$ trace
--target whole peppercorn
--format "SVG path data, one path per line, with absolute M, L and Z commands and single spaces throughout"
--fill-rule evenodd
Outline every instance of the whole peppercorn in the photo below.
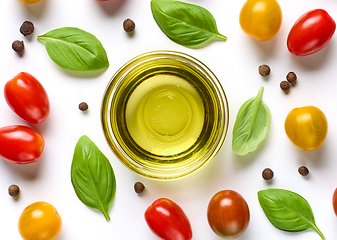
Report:
M 20 32 L 25 36 L 31 35 L 34 31 L 34 26 L 32 22 L 28 21 L 24 21 L 20 28 Z
M 15 40 L 12 44 L 12 48 L 15 52 L 20 53 L 22 53 L 24 49 L 24 43 L 23 41 Z
M 258 70 L 260 75 L 266 77 L 264 76 L 268 76 L 270 74 L 271 70 L 269 66 L 265 64 L 261 65 L 260 65 Z
M 20 190 L 18 186 L 13 184 L 14 185 L 9 186 L 8 191 L 9 195 L 13 197 L 17 197 L 19 194 Z
M 126 32 L 131 32 L 135 29 L 135 25 L 134 21 L 130 19 L 126 19 L 125 21 L 124 19 L 123 26 L 123 27 Z
M 302 166 L 298 168 L 298 172 L 303 176 L 307 176 L 309 173 L 309 171 L 307 167 L 303 166 Z
M 288 81 L 282 81 L 280 84 L 280 88 L 284 91 L 285 91 L 289 90 L 290 86 L 290 85 Z
M 271 180 L 272 179 L 274 175 L 273 171 L 269 168 L 265 168 L 262 173 L 262 175 L 263 179 L 267 180 Z
M 293 72 L 289 72 L 286 77 L 286 78 L 289 83 L 294 84 L 295 83 L 297 79 L 297 75 Z
M 85 102 L 81 102 L 79 105 L 79 109 L 82 111 L 86 111 L 88 108 L 88 104 Z
M 136 182 L 134 185 L 134 188 L 135 192 L 139 194 L 143 192 L 145 188 L 144 184 L 140 182 Z

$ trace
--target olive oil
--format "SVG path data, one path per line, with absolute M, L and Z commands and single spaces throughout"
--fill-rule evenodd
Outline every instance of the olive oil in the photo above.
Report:
M 220 83 L 215 76 L 204 64 L 192 57 L 182 53 L 167 51 L 155 51 L 138 56 L 128 62 L 115 73 L 108 85 L 103 98 L 102 107 L 102 125 L 105 136 L 112 150 L 118 159 L 130 170 L 145 177 L 163 180 L 174 179 L 186 176 L 199 171 L 211 161 L 219 150 L 225 138 L 228 127 L 228 109 L 227 100 Z
M 156 155 L 174 155 L 184 151 L 192 146 L 198 138 L 203 128 L 205 113 L 203 102 L 199 94 L 188 81 L 175 75 L 163 74 L 159 74 L 149 78 L 140 84 L 131 94 L 127 102 L 125 115 L 127 128 L 131 137 L 140 147 L 149 152 Z

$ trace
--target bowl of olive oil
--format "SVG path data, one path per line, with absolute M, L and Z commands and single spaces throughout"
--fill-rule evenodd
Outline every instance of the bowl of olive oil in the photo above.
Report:
M 118 70 L 109 82 L 104 94 L 101 111 L 102 126 L 107 142 L 118 159 L 130 170 L 146 178 L 165 180 L 181 178 L 197 172 L 204 168 L 215 156 L 220 149 L 226 137 L 229 119 L 227 98 L 220 83 L 214 74 L 201 62 L 193 57 L 182 53 L 170 51 L 153 51 L 133 58 Z

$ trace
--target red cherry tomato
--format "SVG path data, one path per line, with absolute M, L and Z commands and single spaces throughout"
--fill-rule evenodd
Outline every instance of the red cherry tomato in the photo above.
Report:
M 44 145 L 44 140 L 42 136 L 34 130 L 28 127 L 24 126 L 13 125 L 0 128 L 0 157 L 8 161 L 19 164 L 26 164 L 36 162 L 40 157 L 43 151 Z
M 39 123 L 45 120 L 49 114 L 50 108 L 49 99 L 47 94 L 44 88 L 38 80 L 30 74 L 25 72 L 21 72 L 12 79 L 7 82 L 5 86 L 4 91 L 5 98 L 10 108 L 19 116 L 25 120 L 29 122 L 34 124 Z
M 244 198 L 238 193 L 232 190 L 224 190 L 215 194 L 210 201 L 208 206 L 207 213 L 208 221 L 210 226 L 215 233 L 219 236 L 223 238 L 236 238 L 242 235 L 246 230 L 249 224 L 250 216 L 249 208 Z
M 159 237 L 164 240 L 190 240 L 192 237 L 192 231 L 191 226 L 189 220 L 184 212 L 181 207 L 174 202 L 166 198 L 159 198 L 150 205 L 145 212 L 145 219 L 149 227 L 153 233 Z
M 287 46 L 290 53 L 300 56 L 304 56 L 312 54 L 320 50 L 326 46 L 332 37 L 335 31 L 336 27 L 336 23 L 325 10 L 321 9 L 316 9 L 305 13 L 297 20 L 290 31 L 288 35 L 287 42 Z
M 336 188 L 333 194 L 333 201 L 332 199 L 333 204 L 333 208 L 336 216 L 337 216 L 337 188 Z

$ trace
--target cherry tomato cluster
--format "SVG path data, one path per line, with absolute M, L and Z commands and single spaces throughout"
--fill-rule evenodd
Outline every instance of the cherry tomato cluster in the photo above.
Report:
M 288 34 L 286 42 L 288 51 L 292 54 L 298 56 L 307 56 L 316 53 L 325 47 L 331 39 L 336 29 L 336 24 L 333 18 L 323 9 L 313 9 L 300 16 L 293 25 Z M 328 125 L 326 117 L 322 111 L 318 108 L 313 106 L 303 106 L 305 107 L 295 108 L 290 111 L 286 118 L 284 126 L 286 134 L 293 144 L 300 149 L 306 151 L 310 151 L 315 150 L 323 144 L 327 135 Z M 279 4 L 276 0 L 247 0 L 243 6 L 240 13 L 240 25 L 243 31 L 248 35 L 258 40 L 263 41 L 269 40 L 275 36 L 280 28 L 282 20 L 282 11 Z M 334 210 L 337 217 L 337 187 L 332 198 L 332 200 Z
M 292 55 L 305 56 L 318 52 L 326 46 L 334 34 L 336 27 L 336 23 L 324 9 L 315 9 L 305 13 L 299 17 L 290 30 L 286 41 L 288 50 Z M 6 83 L 4 91 L 7 104 L 18 116 L 30 123 L 37 124 L 43 122 L 49 115 L 50 107 L 48 95 L 39 81 L 28 73 L 22 72 Z M 230 190 L 224 190 L 215 194 L 209 202 L 207 210 L 207 218 L 211 229 L 219 236 L 223 238 L 239 238 L 248 228 L 250 217 L 249 208 L 244 198 L 237 192 Z M 300 108 L 296 108 L 289 112 L 284 125 L 287 136 L 295 146 L 306 151 L 314 150 L 320 147 L 326 138 L 328 126 L 326 117 L 321 110 L 313 106 L 308 106 Z M 163 240 L 191 240 L 193 235 L 190 221 L 181 207 L 170 199 L 160 198 L 153 202 L 146 210 L 144 215 L 146 222 L 153 233 Z M 260 41 L 266 41 L 274 37 L 280 29 L 282 21 L 282 10 L 277 0 L 247 0 L 241 10 L 239 19 L 242 30 L 248 35 Z M 0 128 L 0 157 L 17 164 L 25 164 L 37 161 L 41 156 L 45 144 L 42 136 L 31 128 L 26 126 L 13 125 Z M 28 206 L 22 213 L 19 220 L 19 231 L 23 239 L 28 240 L 56 239 L 61 230 L 62 222 L 57 210 L 47 202 L 37 202 Z M 334 211 L 337 216 L 337 187 L 332 198 Z M 29 5 L 41 0 L 18 0 Z
M 249 224 L 250 216 L 249 208 L 244 198 L 238 193 L 232 190 L 222 190 L 215 194 L 210 201 L 207 210 L 207 214 L 208 222 L 212 230 L 219 236 L 223 238 L 238 238 L 245 232 Z M 192 229 L 189 219 L 180 206 L 171 200 L 166 198 L 160 198 L 155 201 L 149 206 L 145 212 L 145 219 L 152 232 L 160 238 L 164 240 L 188 240 L 192 239 Z
M 314 53 L 324 48 L 328 43 L 334 34 L 336 27 L 336 23 L 326 11 L 322 9 L 314 9 L 305 13 L 295 22 L 290 31 L 287 38 L 287 47 L 290 53 L 299 56 L 306 56 Z M 269 40 L 276 35 L 280 28 L 282 20 L 282 11 L 279 4 L 276 0 L 248 0 L 243 6 L 240 13 L 240 26 L 245 33 L 261 41 Z
M 50 105 L 48 96 L 43 86 L 35 77 L 30 74 L 25 72 L 21 72 L 5 84 L 4 91 L 4 96 L 9 107 L 20 117 L 30 123 L 35 124 L 45 121 L 49 114 L 50 110 Z M 0 157 L 8 161 L 18 164 L 26 164 L 36 162 L 42 155 L 45 142 L 43 137 L 29 126 L 16 125 L 0 127 Z M 61 231 L 62 222 L 57 210 L 50 204 L 45 202 L 36 202 L 24 209 L 20 217 L 18 226 L 21 237 L 25 240 L 55 240 Z
M 288 50 L 292 54 L 298 56 L 307 56 L 316 53 L 325 47 L 331 39 L 336 29 L 336 24 L 333 18 L 323 9 L 314 9 L 304 13 L 299 17 L 290 30 L 286 41 Z M 284 127 L 288 137 L 295 146 L 305 151 L 310 151 L 315 150 L 323 144 L 327 135 L 328 125 L 326 117 L 322 111 L 316 107 L 312 106 L 305 106 L 300 108 L 295 108 L 289 112 L 286 118 Z M 282 11 L 279 4 L 276 0 L 247 0 L 243 6 L 240 13 L 240 25 L 243 31 L 248 35 L 262 41 L 268 40 L 275 36 L 280 28 L 282 20 Z M 334 210 L 337 216 L 337 188 L 333 195 L 333 204 Z
M 25 72 L 21 72 L 5 84 L 4 91 L 4 95 L 8 105 L 18 116 L 30 123 L 36 124 L 44 121 L 49 114 L 50 108 L 49 98 L 44 88 L 38 80 L 30 74 Z M 36 162 L 41 156 L 45 142 L 43 137 L 33 129 L 27 126 L 15 125 L 0 127 L 0 157 L 8 161 L 19 164 L 26 164 Z

